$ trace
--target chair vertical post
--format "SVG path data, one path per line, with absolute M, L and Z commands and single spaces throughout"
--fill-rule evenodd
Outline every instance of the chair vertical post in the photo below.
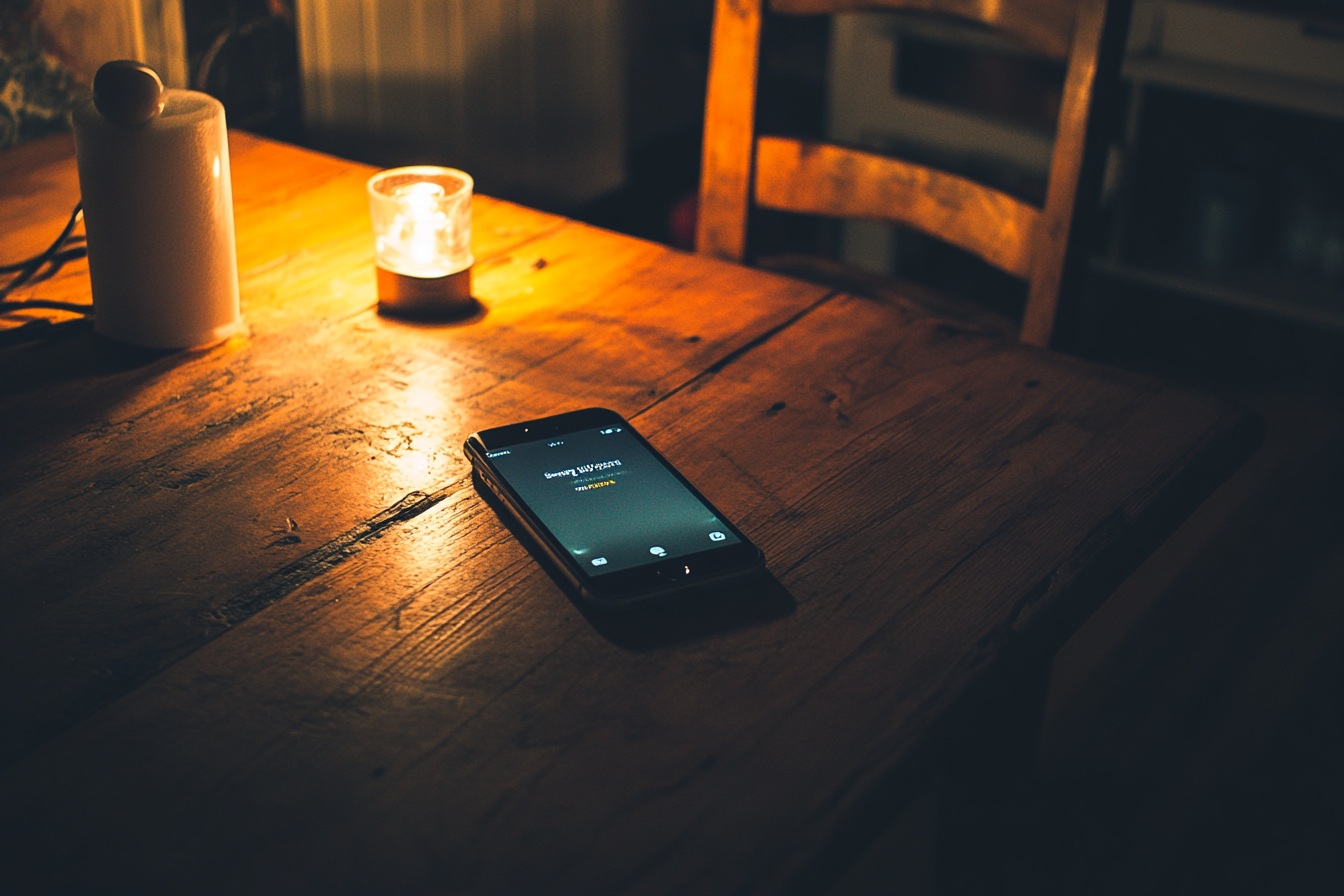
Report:
M 1059 113 L 1045 203 L 1036 232 L 1028 294 L 1020 337 L 1022 342 L 1048 348 L 1053 332 L 1065 255 L 1084 155 L 1088 116 L 1097 69 L 1101 34 L 1106 18 L 1106 0 L 1082 0 L 1075 21 L 1062 101 Z
M 702 148 L 702 167 L 696 229 L 696 249 L 699 253 L 739 262 L 745 257 L 746 228 L 754 153 L 753 131 L 762 7 L 762 0 L 716 0 L 711 53 L 713 60 L 707 89 L 705 123 Z

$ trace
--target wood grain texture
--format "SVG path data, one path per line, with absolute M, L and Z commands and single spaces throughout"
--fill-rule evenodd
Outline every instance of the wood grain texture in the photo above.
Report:
M 18 889 L 377 892 L 768 892 L 825 889 L 857 842 L 900 809 L 889 795 L 927 772 L 944 730 L 975 690 L 1024 658 L 1042 663 L 1105 595 L 1252 449 L 1260 429 L 1253 414 L 1209 396 L 977 334 L 899 298 L 863 300 L 485 199 L 477 200 L 477 291 L 487 315 L 454 328 L 411 325 L 375 315 L 361 166 L 233 134 L 246 335 L 209 351 L 131 354 L 81 333 L 0 350 L 5 582 L 0 611 L 0 719 L 7 765 L 0 773 L 0 861 Z M 584 615 L 474 490 L 458 446 L 470 430 L 596 402 L 621 410 L 766 552 L 772 578 L 624 621 Z
M 1071 42 L 1076 3 L 1072 0 L 951 0 L 770 0 L 771 11 L 785 14 L 827 14 L 879 10 L 909 10 L 953 16 L 981 23 L 1000 31 L 1024 46 L 1046 56 L 1061 60 L 1067 58 Z
M 733 261 L 741 261 L 745 255 L 747 218 L 752 176 L 753 126 L 761 20 L 761 0 L 716 0 L 707 90 L 695 242 L 698 253 Z
M 1004 193 L 950 173 L 872 153 L 806 140 L 769 136 L 757 138 L 755 200 L 764 207 L 837 217 L 864 218 L 908 225 L 964 249 L 1017 277 L 1027 278 L 1032 269 L 1033 249 L 1040 211 Z
M 0 353 L 0 417 L 6 421 L 0 494 L 8 521 L 27 537 L 0 544 L 11 596 L 0 605 L 0 677 L 14 685 L 0 696 L 0 760 L 9 761 L 236 622 L 223 608 L 267 577 L 417 492 L 432 492 L 463 468 L 459 444 L 474 429 L 594 403 L 633 413 L 816 300 L 825 290 L 772 276 L 750 276 L 663 248 L 479 196 L 474 205 L 475 292 L 489 312 L 469 328 L 410 325 L 375 314 L 372 243 L 364 186 L 371 169 L 234 133 L 232 140 L 243 314 L 250 333 L 206 351 L 168 354 L 122 348 L 84 331 Z M 33 290 L 75 301 L 89 301 L 86 272 Z M 543 385 L 551 368 L 572 371 L 560 389 Z M 66 182 L 55 177 L 51 201 L 64 208 Z M 666 313 L 669 296 L 678 300 L 678 314 Z
M 844 298 L 833 301 L 635 418 L 656 444 L 761 544 L 797 609 L 788 617 L 664 646 L 631 650 L 602 637 L 508 534 L 459 472 L 442 502 L 335 570 L 222 636 L 10 770 L 0 781 L 0 796 L 30 819 L 27 837 L 93 861 L 105 881 L 154 888 L 187 878 L 227 891 L 266 885 L 307 891 L 427 888 L 481 892 L 775 890 L 790 884 L 868 789 L 899 773 L 962 693 L 1055 611 L 1097 599 L 1078 577 L 1145 516 L 1172 477 L 1220 450 L 1249 420 L 1233 407 L 1158 383 L 968 336 L 909 309 Z M 72 819 L 58 808 L 77 800 L 84 811 Z

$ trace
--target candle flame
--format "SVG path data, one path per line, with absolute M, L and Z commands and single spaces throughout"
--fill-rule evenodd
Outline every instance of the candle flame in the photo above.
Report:
M 436 260 L 438 235 L 448 220 L 439 207 L 439 202 L 447 194 L 441 185 L 431 182 L 416 182 L 398 187 L 390 194 L 398 203 L 407 233 L 406 249 L 411 261 L 418 265 L 430 265 Z

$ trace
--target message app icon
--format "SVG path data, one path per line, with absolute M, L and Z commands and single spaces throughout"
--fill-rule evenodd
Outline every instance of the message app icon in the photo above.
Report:
M 655 556 L 660 557 L 666 556 L 667 552 L 662 546 L 654 546 L 649 549 L 649 552 Z
M 710 540 L 717 542 L 726 540 L 726 534 L 718 530 L 713 532 L 709 533 Z

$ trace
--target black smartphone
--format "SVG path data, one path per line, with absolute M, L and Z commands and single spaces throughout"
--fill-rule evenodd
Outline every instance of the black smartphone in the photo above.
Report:
M 752 575 L 763 569 L 763 554 L 621 416 L 607 409 L 591 408 L 472 433 L 463 446 L 480 480 L 530 534 L 586 600 L 608 608 L 628 607 L 660 600 L 688 590 Z

